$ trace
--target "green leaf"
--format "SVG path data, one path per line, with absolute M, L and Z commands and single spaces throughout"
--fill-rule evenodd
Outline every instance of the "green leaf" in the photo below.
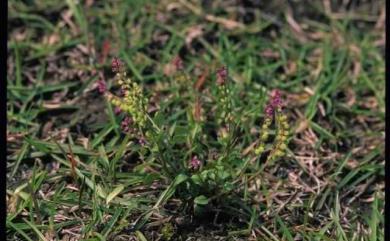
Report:
M 148 185 L 152 184 L 155 180 L 158 180 L 161 176 L 160 174 L 154 173 L 150 173 L 148 174 L 144 177 L 143 182 L 144 183 Z
M 336 139 L 336 137 L 331 133 L 327 130 L 316 123 L 314 122 L 310 122 L 310 126 L 317 132 L 323 136 L 325 136 L 329 139 Z
M 154 206 L 154 208 L 156 208 L 161 205 L 165 203 L 174 193 L 176 189 L 177 186 L 188 179 L 188 176 L 184 174 L 179 174 L 166 190 L 163 192 Z
M 160 112 L 157 112 L 153 118 L 153 120 L 157 126 L 162 126 L 164 123 L 165 119 L 163 114 L 159 111 Z
M 119 185 L 107 196 L 106 200 L 106 204 L 110 203 L 110 201 L 114 198 L 124 189 L 124 185 L 121 184 Z
M 137 237 L 140 241 L 147 241 L 146 237 L 139 231 L 136 231 L 135 233 Z
M 37 227 L 36 225 L 23 218 L 23 221 L 29 225 L 36 234 L 38 236 L 39 240 L 43 241 L 47 241 L 47 240 L 42 233 Z
M 106 198 L 107 196 L 106 192 L 104 190 L 101 185 L 97 184 L 96 185 L 96 191 L 99 196 L 103 198 Z
M 199 174 L 195 174 L 191 176 L 191 179 L 195 184 L 200 185 L 202 184 L 202 180 L 200 175 Z
M 198 205 L 207 205 L 209 201 L 209 199 L 203 195 L 201 195 L 199 196 L 194 199 L 194 203 Z

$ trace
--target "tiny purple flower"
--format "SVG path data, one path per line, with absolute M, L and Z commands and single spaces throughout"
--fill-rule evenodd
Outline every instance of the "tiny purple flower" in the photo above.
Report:
M 119 115 L 122 111 L 120 107 L 116 106 L 114 110 L 114 114 L 117 115 Z
M 274 110 L 273 106 L 269 104 L 268 104 L 265 109 L 265 112 L 268 117 L 272 117 Z
M 97 86 L 99 93 L 103 94 L 104 93 L 106 92 L 107 88 L 106 84 L 103 80 L 99 80 L 97 83 L 98 86 Z
M 111 64 L 112 68 L 112 71 L 116 73 L 120 72 L 122 66 L 122 62 L 116 57 L 113 58 L 115 59 L 113 59 Z
M 181 70 L 185 67 L 183 67 L 183 62 L 181 58 L 179 57 L 181 56 L 177 56 L 172 60 L 172 64 L 175 66 L 176 70 Z
M 143 137 L 141 137 L 141 139 L 140 137 L 138 141 L 141 146 L 147 145 L 145 144 L 147 143 L 145 138 Z
M 130 118 L 132 117 L 126 117 L 122 120 L 121 125 L 121 129 L 125 132 L 129 132 L 130 128 L 130 126 L 133 122 L 134 121 Z
M 228 70 L 226 66 L 222 66 L 221 68 L 217 69 L 217 84 L 222 85 L 226 82 L 228 74 Z
M 265 112 L 268 117 L 272 117 L 273 113 L 274 113 L 275 109 L 280 108 L 282 104 L 281 95 L 280 91 L 276 89 L 277 90 L 272 91 L 271 96 L 271 98 L 268 103 L 265 109 Z
M 195 156 L 194 155 L 190 161 L 189 165 L 191 169 L 196 170 L 200 167 L 201 163 L 201 162 L 196 155 Z
M 279 107 L 281 104 L 281 94 L 279 90 L 274 90 L 272 94 L 272 98 L 271 103 L 274 108 Z

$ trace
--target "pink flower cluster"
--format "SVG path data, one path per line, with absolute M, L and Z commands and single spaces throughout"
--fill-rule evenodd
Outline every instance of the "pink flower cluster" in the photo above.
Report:
M 217 70 L 217 84 L 222 85 L 226 82 L 228 75 L 228 70 L 226 66 L 223 66 Z
M 265 107 L 265 112 L 268 117 L 271 117 L 273 115 L 274 109 L 272 106 L 273 105 L 267 104 L 266 109 Z
M 196 155 L 192 157 L 189 163 L 190 170 L 191 169 L 195 170 L 199 169 L 199 168 L 201 164 L 201 162 Z
M 275 89 L 271 94 L 271 98 L 265 109 L 265 112 L 268 117 L 271 117 L 273 114 L 276 108 L 280 108 L 282 104 L 281 98 L 281 94 L 279 90 Z
M 97 83 L 97 86 L 99 93 L 103 94 L 104 93 L 107 91 L 107 87 L 105 82 L 103 80 L 99 80 Z
M 181 58 L 179 57 L 181 56 L 177 56 L 172 60 L 172 64 L 175 66 L 176 70 L 181 70 L 185 67 L 183 67 L 183 62 Z
M 112 68 L 112 71 L 116 73 L 120 72 L 123 65 L 121 61 L 117 57 L 113 57 L 115 58 L 113 59 L 111 64 Z
M 121 129 L 125 132 L 129 132 L 132 124 L 133 124 L 133 121 L 131 117 L 126 117 L 122 120 L 121 125 Z
M 276 109 L 276 107 L 280 107 L 282 103 L 281 98 L 281 94 L 279 90 L 277 89 L 275 90 L 274 90 L 272 94 L 271 93 L 272 97 L 271 103 Z
M 115 107 L 114 112 L 115 115 L 119 115 L 122 111 L 120 107 L 116 106 L 118 107 Z

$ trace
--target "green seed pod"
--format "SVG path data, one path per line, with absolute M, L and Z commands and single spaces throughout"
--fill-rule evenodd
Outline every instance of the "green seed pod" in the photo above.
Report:
M 112 103 L 116 106 L 120 105 L 120 101 L 118 99 L 114 98 L 113 100 L 112 98 Z
M 267 140 L 268 136 L 269 136 L 268 132 L 264 132 L 261 137 L 261 138 L 263 141 Z
M 279 147 L 280 150 L 285 150 L 287 147 L 285 143 L 281 143 Z
M 284 152 L 283 154 L 283 151 L 279 150 L 277 150 L 274 152 L 274 156 L 276 157 L 280 157 L 283 156 Z
M 255 149 L 255 154 L 257 155 L 261 154 L 264 150 L 264 146 L 262 145 L 259 146 L 259 147 Z
M 265 122 L 262 126 L 262 130 L 264 130 L 268 129 L 269 125 L 268 126 Z

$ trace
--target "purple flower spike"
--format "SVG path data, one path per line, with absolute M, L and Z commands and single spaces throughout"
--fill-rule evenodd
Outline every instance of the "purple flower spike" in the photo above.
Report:
M 176 70 L 181 70 L 185 67 L 183 67 L 183 63 L 182 59 L 178 56 L 177 56 L 172 60 L 172 64 L 175 66 Z
M 217 70 L 217 82 L 219 85 L 223 85 L 226 82 L 228 74 L 228 71 L 226 66 L 223 66 Z
M 124 132 L 128 132 L 130 129 L 130 127 L 133 122 L 133 121 L 130 117 L 126 117 L 122 120 L 121 124 L 121 128 Z
M 281 104 L 281 94 L 279 90 L 274 90 L 272 94 L 272 99 L 271 103 L 274 108 L 279 107 Z
M 121 71 L 122 63 L 116 56 L 112 61 L 111 66 L 112 64 L 112 71 L 116 73 L 120 72 Z
M 268 117 L 272 117 L 274 110 L 273 106 L 269 104 L 268 104 L 265 109 L 265 112 Z
M 201 163 L 201 162 L 198 158 L 197 156 L 193 156 L 191 160 L 190 161 L 189 165 L 191 169 L 196 170 L 200 167 Z
M 273 114 L 275 110 L 276 109 L 280 108 L 282 104 L 281 95 L 280 91 L 276 89 L 277 90 L 272 91 L 270 100 L 269 101 L 265 109 L 265 112 L 268 117 L 272 117 Z
M 99 80 L 97 83 L 98 85 L 98 89 L 99 93 L 103 94 L 104 93 L 106 92 L 107 88 L 106 84 L 103 80 Z

